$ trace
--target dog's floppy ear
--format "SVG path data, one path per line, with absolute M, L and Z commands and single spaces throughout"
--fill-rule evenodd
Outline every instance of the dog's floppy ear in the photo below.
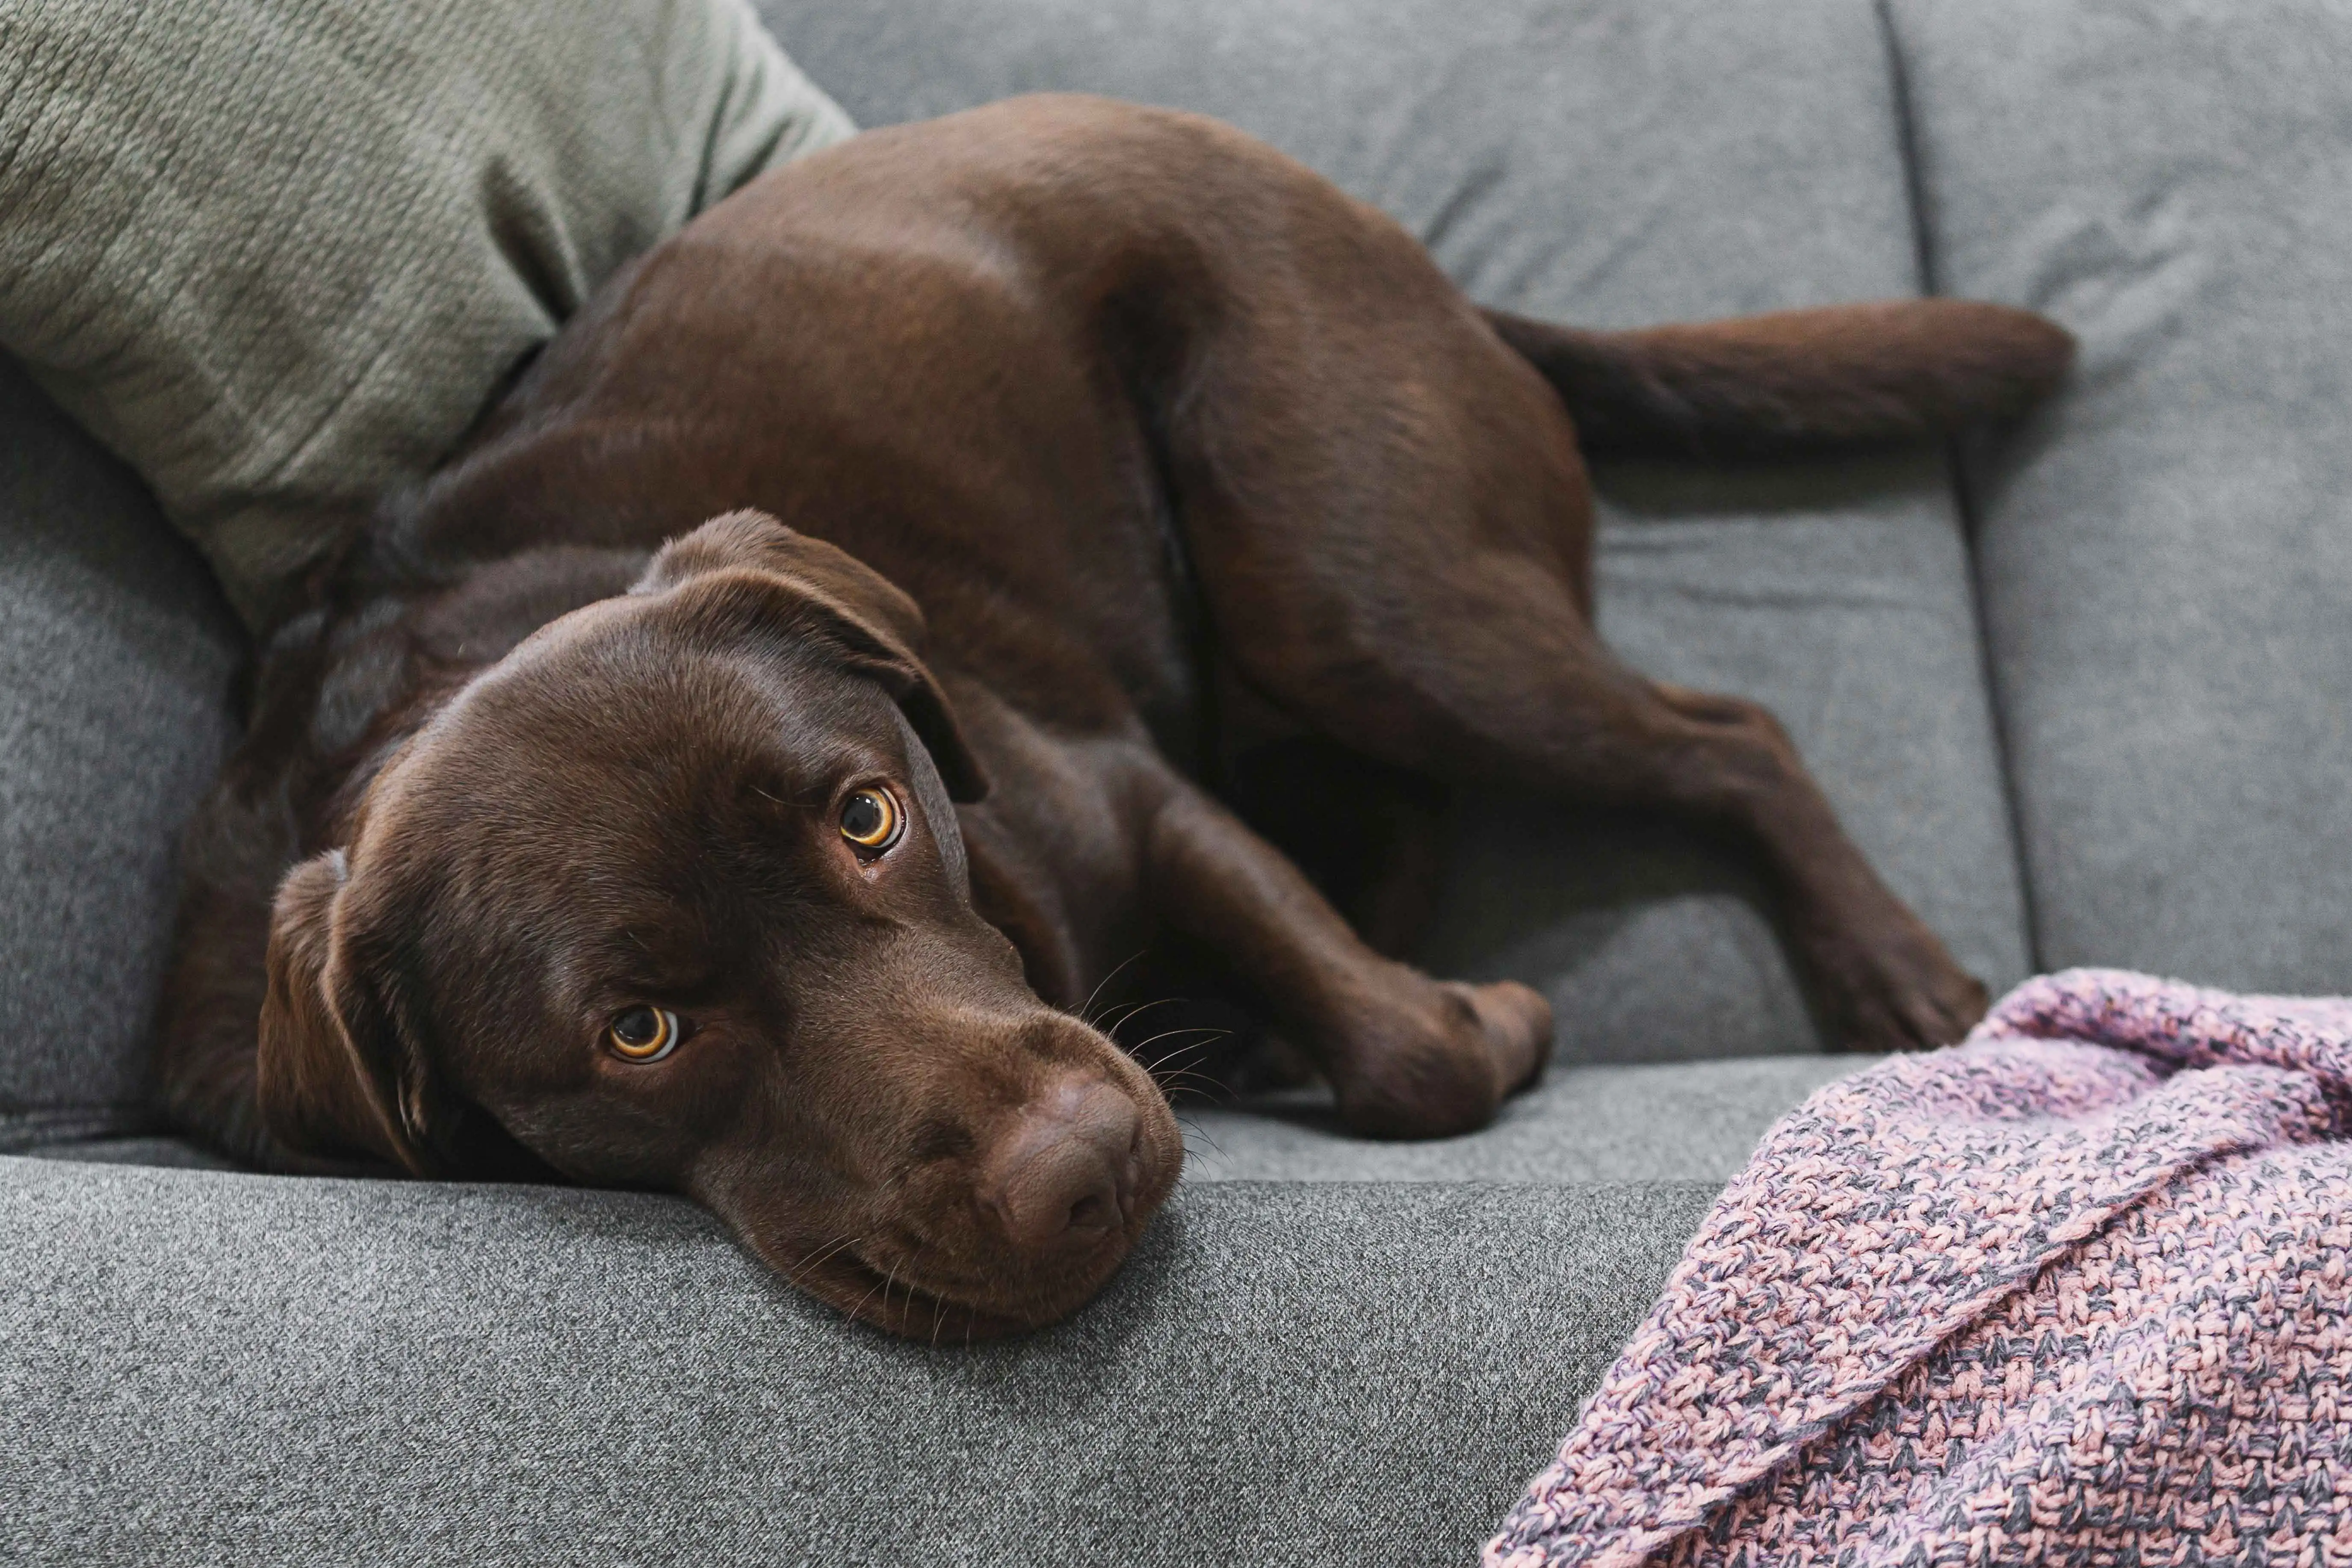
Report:
M 933 760 L 951 799 L 969 804 L 988 794 L 988 779 L 964 740 L 943 692 L 921 656 L 926 629 L 923 613 L 911 598 L 886 578 L 832 544 L 792 530 L 764 512 L 742 510 L 720 515 L 661 549 L 632 592 L 655 595 L 716 573 L 756 573 L 807 616 L 812 630 L 832 644 L 850 667 L 878 680 L 890 691 Z
M 273 1137 L 292 1152 L 332 1159 L 371 1158 L 393 1163 L 419 1176 L 436 1173 L 439 1162 L 431 1154 L 429 1088 L 420 1053 L 401 1029 L 378 982 L 365 973 L 362 952 L 370 942 L 353 901 L 346 856 L 337 849 L 300 863 L 282 881 L 275 901 L 268 947 L 268 986 L 260 1021 L 257 1090 L 263 1119 Z

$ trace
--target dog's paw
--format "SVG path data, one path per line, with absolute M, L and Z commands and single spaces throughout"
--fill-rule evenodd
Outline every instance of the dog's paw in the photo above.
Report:
M 1484 984 L 1446 982 L 1441 987 L 1468 1002 L 1486 1037 L 1501 1098 L 1515 1094 L 1537 1081 L 1549 1059 L 1553 1044 L 1554 1018 L 1550 1003 L 1542 994 L 1518 982 L 1506 981 Z
M 1533 1082 L 1549 1056 L 1553 1012 L 1543 995 L 1514 981 L 1482 984 L 1431 982 L 1416 975 L 1413 1004 L 1387 1010 L 1379 1027 L 1355 1042 L 1345 1068 L 1332 1073 L 1342 1122 L 1360 1136 L 1428 1139 L 1474 1131 L 1492 1120 L 1503 1099 Z
M 1830 1048 L 1855 1052 L 1885 1052 L 1932 1048 L 1958 1042 L 1984 1015 L 1990 1000 L 1986 985 L 1958 965 L 1940 941 L 1913 916 L 1899 908 L 1862 940 L 1852 934 L 1816 952 L 1815 972 Z

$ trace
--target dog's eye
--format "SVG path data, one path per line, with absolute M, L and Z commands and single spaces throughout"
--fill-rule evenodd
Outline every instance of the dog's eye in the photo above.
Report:
M 674 1049 L 681 1035 L 677 1015 L 666 1009 L 639 1005 L 620 1013 L 611 1021 L 605 1036 L 614 1052 L 633 1062 L 648 1062 L 661 1059 Z
M 842 807 L 839 822 L 840 832 L 848 841 L 863 849 L 878 852 L 888 848 L 898 839 L 903 828 L 903 817 L 895 801 L 885 790 L 861 789 L 851 794 Z

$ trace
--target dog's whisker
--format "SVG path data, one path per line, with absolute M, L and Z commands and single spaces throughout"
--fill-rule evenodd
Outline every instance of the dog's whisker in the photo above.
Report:
M 772 803 L 789 809 L 812 810 L 824 805 L 824 796 L 819 793 L 805 793 L 788 800 L 772 794 L 754 783 L 751 787 L 754 793 Z
M 844 1237 L 812 1248 L 803 1254 L 787 1277 L 789 1282 L 797 1285 L 803 1276 L 818 1266 L 844 1246 L 852 1244 L 851 1238 Z
M 803 1279 L 845 1247 L 853 1247 L 864 1239 L 863 1236 L 844 1237 L 814 1251 L 803 1258 L 787 1278 L 787 1284 L 798 1288 Z
M 1105 988 L 1121 973 L 1142 958 L 1149 949 L 1139 949 L 1136 952 L 1106 973 L 1090 992 L 1086 1000 L 1075 1013 L 1080 1022 L 1092 1026 L 1093 1020 L 1087 1016 L 1094 1003 Z
M 1200 1052 L 1214 1042 L 1203 1042 L 1201 1046 L 1178 1047 L 1143 1065 L 1150 1073 L 1157 1079 L 1166 1074 L 1198 1070 L 1202 1066 Z
M 1172 1047 L 1156 1060 L 1163 1060 L 1190 1050 L 1203 1049 L 1216 1039 L 1230 1036 L 1234 1030 L 1207 1026 L 1191 1026 L 1162 1031 L 1128 1048 L 1129 1054 L 1141 1060 L 1140 1053 L 1147 1047 L 1159 1041 L 1186 1035 L 1204 1035 L 1209 1037 L 1195 1045 Z
M 1224 1157 L 1226 1153 L 1222 1145 L 1194 1120 L 1181 1113 L 1176 1113 L 1179 1122 L 1200 1138 L 1220 1157 Z
M 1220 1037 L 1232 1034 L 1233 1030 L 1214 1026 L 1187 1026 L 1162 1031 L 1141 1041 L 1128 1048 L 1131 1051 L 1139 1050 L 1159 1040 L 1186 1035 L 1203 1035 Z
M 1196 1055 L 1190 1048 L 1171 1052 L 1144 1066 L 1158 1079 L 1171 1074 L 1192 1073 L 1200 1070 L 1201 1064 Z
M 1164 1059 L 1147 1065 L 1147 1071 L 1153 1079 L 1163 1086 L 1178 1080 L 1180 1076 L 1202 1073 L 1202 1065 L 1196 1057 L 1179 1060 Z
M 1143 1013 L 1153 1008 L 1172 1004 L 1180 1004 L 1189 999 L 1178 996 L 1169 996 L 1150 1002 L 1135 1005 L 1122 1012 L 1117 1021 L 1101 1026 L 1104 1033 L 1111 1033 L 1126 1025 Z
M 931 1350 L 936 1351 L 938 1347 L 939 1338 L 944 1321 L 944 1310 L 947 1303 L 943 1298 L 934 1295 L 932 1299 L 934 1303 L 934 1324 L 929 1342 Z
M 866 1303 L 873 1299 L 877 1289 L 882 1291 L 887 1312 L 887 1297 L 890 1280 L 887 1279 L 860 1298 L 856 1307 L 851 1310 L 847 1316 L 853 1321 L 860 1321 Z M 894 1264 L 891 1276 L 895 1277 L 896 1268 Z
M 1163 1086 L 1163 1092 L 1167 1097 L 1172 1111 L 1181 1095 L 1190 1095 L 1209 1102 L 1227 1102 L 1234 1098 L 1223 1085 L 1213 1080 L 1203 1080 L 1198 1087 Z
M 1191 1068 L 1198 1061 L 1200 1054 L 1215 1042 L 1213 1038 L 1193 1045 L 1178 1047 L 1147 1062 L 1141 1063 L 1148 1071 L 1157 1074 L 1162 1069 L 1180 1070 Z

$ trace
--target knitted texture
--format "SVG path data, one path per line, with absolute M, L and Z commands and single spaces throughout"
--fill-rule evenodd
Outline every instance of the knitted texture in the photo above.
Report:
M 0 0 L 0 345 L 24 361 L 46 392 L 147 480 L 171 519 L 204 550 L 247 623 L 264 628 L 300 604 L 302 578 L 390 489 L 421 480 L 447 454 L 504 377 L 621 265 L 763 170 L 851 135 L 847 118 L 796 68 L 739 0 Z
M 1823 1089 L 1774 1129 L 1715 1207 L 1647 1320 L 1484 1556 L 1491 1568 L 1569 1564 L 2057 1563 L 2352 1563 L 2352 1150 L 2338 1141 L 2352 1106 L 2352 1000 L 2239 996 L 2119 972 L 2079 970 L 2029 982 L 2010 994 L 1960 1047 L 1889 1061 Z

